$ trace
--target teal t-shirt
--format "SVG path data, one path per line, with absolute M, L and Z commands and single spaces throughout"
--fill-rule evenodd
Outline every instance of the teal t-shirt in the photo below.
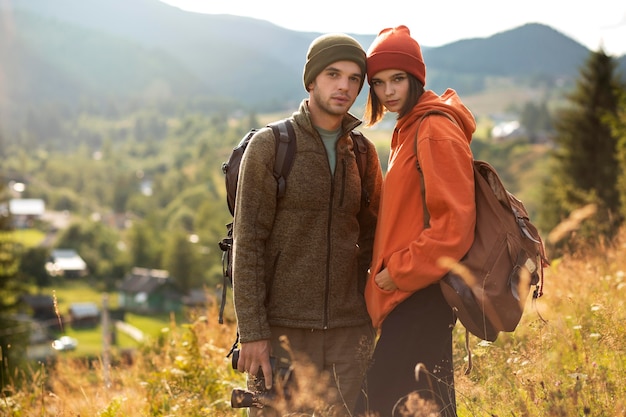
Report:
M 340 134 L 341 128 L 334 131 L 330 131 L 317 127 L 316 128 L 320 135 L 325 146 L 328 158 L 331 171 L 334 176 L 336 161 L 336 143 L 338 138 Z

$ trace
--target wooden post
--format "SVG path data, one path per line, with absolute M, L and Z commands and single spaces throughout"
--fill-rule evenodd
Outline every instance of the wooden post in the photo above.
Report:
M 109 321 L 108 298 L 108 294 L 104 292 L 102 302 L 103 307 L 102 310 L 101 319 L 103 342 L 103 351 L 102 358 L 103 374 L 103 378 L 106 388 L 110 388 L 111 385 L 109 371 L 110 373 L 110 340 L 111 334 L 109 328 L 110 326 Z

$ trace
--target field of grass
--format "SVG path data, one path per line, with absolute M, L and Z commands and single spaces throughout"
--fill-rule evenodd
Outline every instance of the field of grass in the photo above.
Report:
M 64 282 L 63 284 L 43 289 L 40 294 L 52 296 L 56 302 L 58 310 L 61 314 L 66 314 L 70 305 L 73 303 L 91 302 L 101 307 L 103 304 L 104 293 L 95 290 L 93 286 L 87 283 L 77 279 L 72 279 Z M 107 294 L 109 308 L 115 308 L 118 306 L 117 297 L 113 294 Z
M 74 350 L 61 353 L 62 356 L 71 358 L 92 357 L 96 357 L 102 354 L 104 335 L 102 327 L 99 325 L 93 328 L 79 329 L 66 328 L 63 334 L 75 338 L 78 342 L 78 347 Z M 145 340 L 157 340 L 165 330 L 169 328 L 170 324 L 166 317 L 151 317 L 126 314 L 125 322 L 140 330 L 143 334 Z M 125 351 L 140 348 L 142 343 L 134 339 L 129 335 L 120 330 L 113 330 L 112 326 L 110 330 L 115 333 L 114 340 L 110 340 L 111 348 L 117 352 Z
M 118 300 L 116 294 L 103 294 L 87 283 L 76 280 L 66 281 L 63 285 L 42 289 L 39 294 L 52 296 L 56 303 L 59 315 L 67 317 L 70 304 L 78 302 L 91 302 L 96 304 L 101 311 L 104 307 L 104 299 L 106 295 L 108 308 L 114 309 L 118 307 Z M 75 338 L 79 343 L 75 350 L 60 352 L 57 356 L 69 358 L 96 357 L 103 352 L 103 330 L 100 324 L 92 328 L 74 328 L 68 324 L 61 328 L 57 336 L 66 335 Z M 170 326 L 170 315 L 152 316 L 144 316 L 131 313 L 125 313 L 125 322 L 142 331 L 146 339 L 157 339 L 165 328 Z M 112 349 L 121 351 L 139 348 L 140 344 L 130 336 L 121 331 L 113 329 L 114 324 L 111 320 L 110 332 L 114 333 L 115 340 L 111 340 Z M 182 316 L 177 319 L 182 321 Z
M 544 295 L 534 304 L 529 300 L 522 320 L 515 332 L 503 334 L 494 343 L 485 343 L 470 335 L 469 344 L 472 350 L 473 370 L 465 376 L 468 357 L 465 348 L 465 332 L 458 323 L 455 332 L 456 393 L 459 417 L 506 416 L 548 417 L 577 416 L 626 416 L 626 232 L 613 245 L 601 245 L 554 260 L 545 277 Z M 245 416 L 245 411 L 230 408 L 230 396 L 233 388 L 245 386 L 243 375 L 233 370 L 226 355 L 235 337 L 236 327 L 232 319 L 223 325 L 217 324 L 217 312 L 215 306 L 194 312 L 183 321 L 130 316 L 128 320 L 156 335 L 138 346 L 130 357 L 114 357 L 110 368 L 105 368 L 100 357 L 86 363 L 61 354 L 55 364 L 41 364 L 22 371 L 21 381 L 9 386 L 0 399 L 0 415 L 21 417 L 128 416 Z M 300 391 L 303 398 L 314 397 L 314 389 Z M 310 387 L 317 383 L 317 378 L 307 378 Z M 88 343 L 99 345 L 96 334 Z M 418 410 L 410 416 L 427 415 Z
M 34 247 L 40 244 L 45 237 L 45 233 L 39 230 L 32 228 L 27 229 L 20 229 L 13 231 L 15 241 L 22 244 L 24 247 L 29 248 Z

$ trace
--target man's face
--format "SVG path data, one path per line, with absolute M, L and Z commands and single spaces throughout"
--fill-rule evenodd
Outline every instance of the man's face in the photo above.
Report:
M 309 104 L 329 114 L 338 116 L 347 113 L 357 97 L 361 86 L 362 74 L 359 65 L 351 61 L 337 61 L 326 67 L 315 79 L 308 87 L 310 95 Z

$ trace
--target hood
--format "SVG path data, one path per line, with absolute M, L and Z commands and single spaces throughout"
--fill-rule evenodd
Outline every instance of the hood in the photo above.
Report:
M 476 123 L 473 115 L 469 109 L 464 105 L 454 89 L 448 89 L 440 96 L 430 90 L 425 91 L 418 103 L 410 112 L 398 120 L 397 127 L 401 129 L 405 126 L 412 124 L 420 118 L 427 112 L 433 110 L 439 110 L 445 112 L 453 117 L 461 128 L 468 142 L 471 142 L 472 136 L 476 129 Z

